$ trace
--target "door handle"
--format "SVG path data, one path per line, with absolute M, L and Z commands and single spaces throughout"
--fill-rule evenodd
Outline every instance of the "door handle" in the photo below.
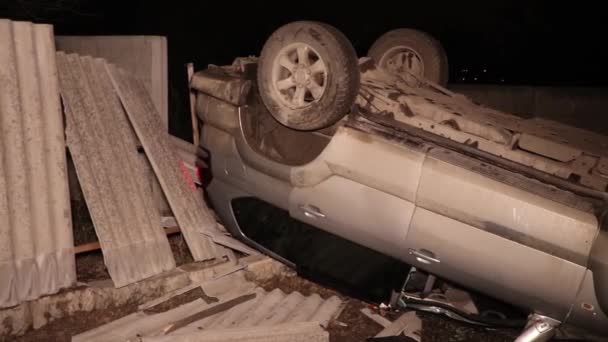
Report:
M 417 250 L 410 248 L 409 250 L 409 254 L 415 256 L 417 261 L 424 264 L 440 263 L 440 260 L 431 252 L 423 249 L 419 250 Z
M 319 208 L 313 205 L 298 205 L 299 209 L 303 212 L 306 217 L 311 218 L 325 218 L 326 216 Z

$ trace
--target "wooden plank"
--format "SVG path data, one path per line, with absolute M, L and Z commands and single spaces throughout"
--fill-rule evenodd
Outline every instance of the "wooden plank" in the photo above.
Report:
M 369 308 L 364 308 L 360 310 L 362 313 L 373 321 L 385 328 L 391 325 L 392 322 L 384 317 L 372 312 Z
M 87 252 L 89 252 L 101 249 L 100 243 L 98 242 L 91 242 L 93 243 L 89 243 L 77 246 L 74 247 L 74 252 L 75 254 L 79 254 Z M 164 229 L 166 235 L 171 235 L 177 233 L 181 232 L 180 231 L 179 227 L 170 227 Z
M 193 142 L 195 146 L 199 146 L 199 140 L 200 136 L 198 122 L 198 118 L 196 112 L 196 95 L 194 91 L 189 87 L 189 99 L 191 119 L 192 128 Z M 187 63 L 187 70 L 188 84 L 190 84 L 194 73 L 194 67 L 193 63 Z
M 187 182 L 182 173 L 184 166 L 179 163 L 173 147 L 170 142 L 168 134 L 163 128 L 161 120 L 149 95 L 142 83 L 129 74 L 113 65 L 105 65 L 132 125 L 143 147 L 185 238 L 194 260 L 199 261 L 212 259 L 223 256 L 229 253 L 226 249 L 215 244 L 210 237 L 217 234 L 222 235 L 218 229 L 217 224 L 213 215 L 204 202 L 202 197 L 193 182 Z

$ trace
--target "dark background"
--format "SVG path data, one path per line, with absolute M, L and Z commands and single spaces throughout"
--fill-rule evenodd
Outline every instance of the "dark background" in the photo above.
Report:
M 442 42 L 448 55 L 451 82 L 542 85 L 568 85 L 603 86 L 608 84 L 606 36 L 606 13 L 600 4 L 580 2 L 535 1 L 385 1 L 339 2 L 285 1 L 280 2 L 184 1 L 167 1 L 19 0 L 0 0 L 0 17 L 55 24 L 56 34 L 141 34 L 164 35 L 168 37 L 171 108 L 172 113 L 179 116 L 188 111 L 183 100 L 186 82 L 184 63 L 193 62 L 198 70 L 209 64 L 229 64 L 237 56 L 258 55 L 267 36 L 279 26 L 293 20 L 320 20 L 336 26 L 350 38 L 359 55 L 363 56 L 376 38 L 388 30 L 401 27 L 416 28 L 430 33 Z M 172 132 L 181 131 L 179 123 L 173 122 Z

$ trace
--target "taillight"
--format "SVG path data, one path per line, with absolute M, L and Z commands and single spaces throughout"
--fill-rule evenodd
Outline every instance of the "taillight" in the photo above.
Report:
M 203 183 L 203 175 L 201 169 L 201 167 L 196 167 L 196 175 L 198 182 L 199 185 L 202 185 Z

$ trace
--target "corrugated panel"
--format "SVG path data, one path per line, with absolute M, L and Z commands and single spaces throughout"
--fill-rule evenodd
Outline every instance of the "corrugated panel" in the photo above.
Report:
M 186 334 L 182 334 L 163 336 L 146 337 L 142 338 L 141 342 L 330 342 L 329 333 L 315 322 L 300 322 L 296 323 L 287 323 L 271 326 L 247 327 L 241 327 L 226 329 L 200 331 Z
M 0 222 L 0 308 L 15 305 L 22 301 L 34 299 L 42 295 L 54 293 L 60 289 L 73 285 L 76 279 L 69 194 L 67 180 L 65 144 L 55 61 L 55 51 L 52 26 L 5 20 L 0 20 Z
M 242 277 L 236 276 L 225 278 L 215 286 L 221 289 L 219 293 L 210 288 L 203 286 L 205 293 L 211 293 L 221 301 L 225 301 L 251 293 L 256 293 L 255 298 L 235 306 L 227 310 L 198 321 L 167 335 L 167 340 L 172 340 L 172 336 L 182 336 L 203 331 L 220 331 L 225 329 L 255 327 L 269 327 L 285 324 L 307 322 L 318 322 L 321 326 L 326 327 L 330 321 L 338 316 L 343 306 L 342 300 L 334 296 L 324 300 L 317 294 L 304 296 L 298 292 L 287 294 L 278 289 L 268 292 L 258 287 L 254 283 L 245 281 Z M 73 337 L 72 342 L 85 341 L 89 342 L 102 341 L 128 341 L 145 337 L 163 335 L 162 331 L 173 323 L 209 308 L 215 304 L 207 304 L 198 299 L 193 302 L 162 313 L 149 315 L 142 312 L 135 313 Z
M 189 303 L 184 304 L 168 311 L 152 315 L 148 315 L 141 311 L 134 313 L 128 315 L 104 325 L 72 337 L 72 342 L 105 342 L 112 341 L 116 342 L 125 341 L 134 341 L 139 340 L 137 336 L 144 336 L 153 335 L 159 332 L 168 325 L 174 322 L 185 318 L 194 313 L 198 312 L 207 308 L 208 304 L 199 298 Z
M 116 36 L 56 36 L 55 39 L 58 50 L 68 53 L 74 53 L 84 56 L 91 56 L 105 59 L 107 62 L 115 64 L 129 71 L 144 83 L 149 92 L 162 119 L 164 130 L 168 132 L 168 74 L 167 51 L 167 38 L 160 36 Z M 149 164 L 146 164 L 146 173 L 145 177 L 149 178 L 156 203 L 161 212 L 169 215 L 170 211 L 168 204 L 163 196 L 161 188 Z
M 144 178 L 144 166 L 136 151 L 137 141 L 105 69 L 105 60 L 69 55 L 59 52 L 57 56 L 60 85 L 67 122 L 67 143 L 74 161 L 77 173 L 95 228 L 109 273 L 116 287 L 120 287 L 174 268 L 175 262 L 165 234 L 162 230 L 160 215 L 153 205 L 151 191 Z
M 220 231 L 213 215 L 207 207 L 200 193 L 196 188 L 193 182 L 184 182 L 184 175 L 188 172 L 183 164 L 179 163 L 167 132 L 163 130 L 162 124 L 150 97 L 142 82 L 124 71 L 108 64 L 108 72 L 129 117 L 131 123 L 145 150 L 178 223 L 195 261 L 201 261 L 221 257 L 229 252 L 214 243 L 210 237 L 221 239 L 223 235 Z
M 306 297 L 297 291 L 287 294 L 279 289 L 267 292 L 260 288 L 255 288 L 256 298 L 252 300 L 238 305 L 222 313 L 203 319 L 175 332 L 175 334 L 182 334 L 189 331 L 212 330 L 238 327 L 269 326 L 286 323 L 307 322 L 319 322 L 321 326 L 327 327 L 331 319 L 335 318 L 340 312 L 344 304 L 338 297 L 334 296 L 324 300 L 317 293 Z

